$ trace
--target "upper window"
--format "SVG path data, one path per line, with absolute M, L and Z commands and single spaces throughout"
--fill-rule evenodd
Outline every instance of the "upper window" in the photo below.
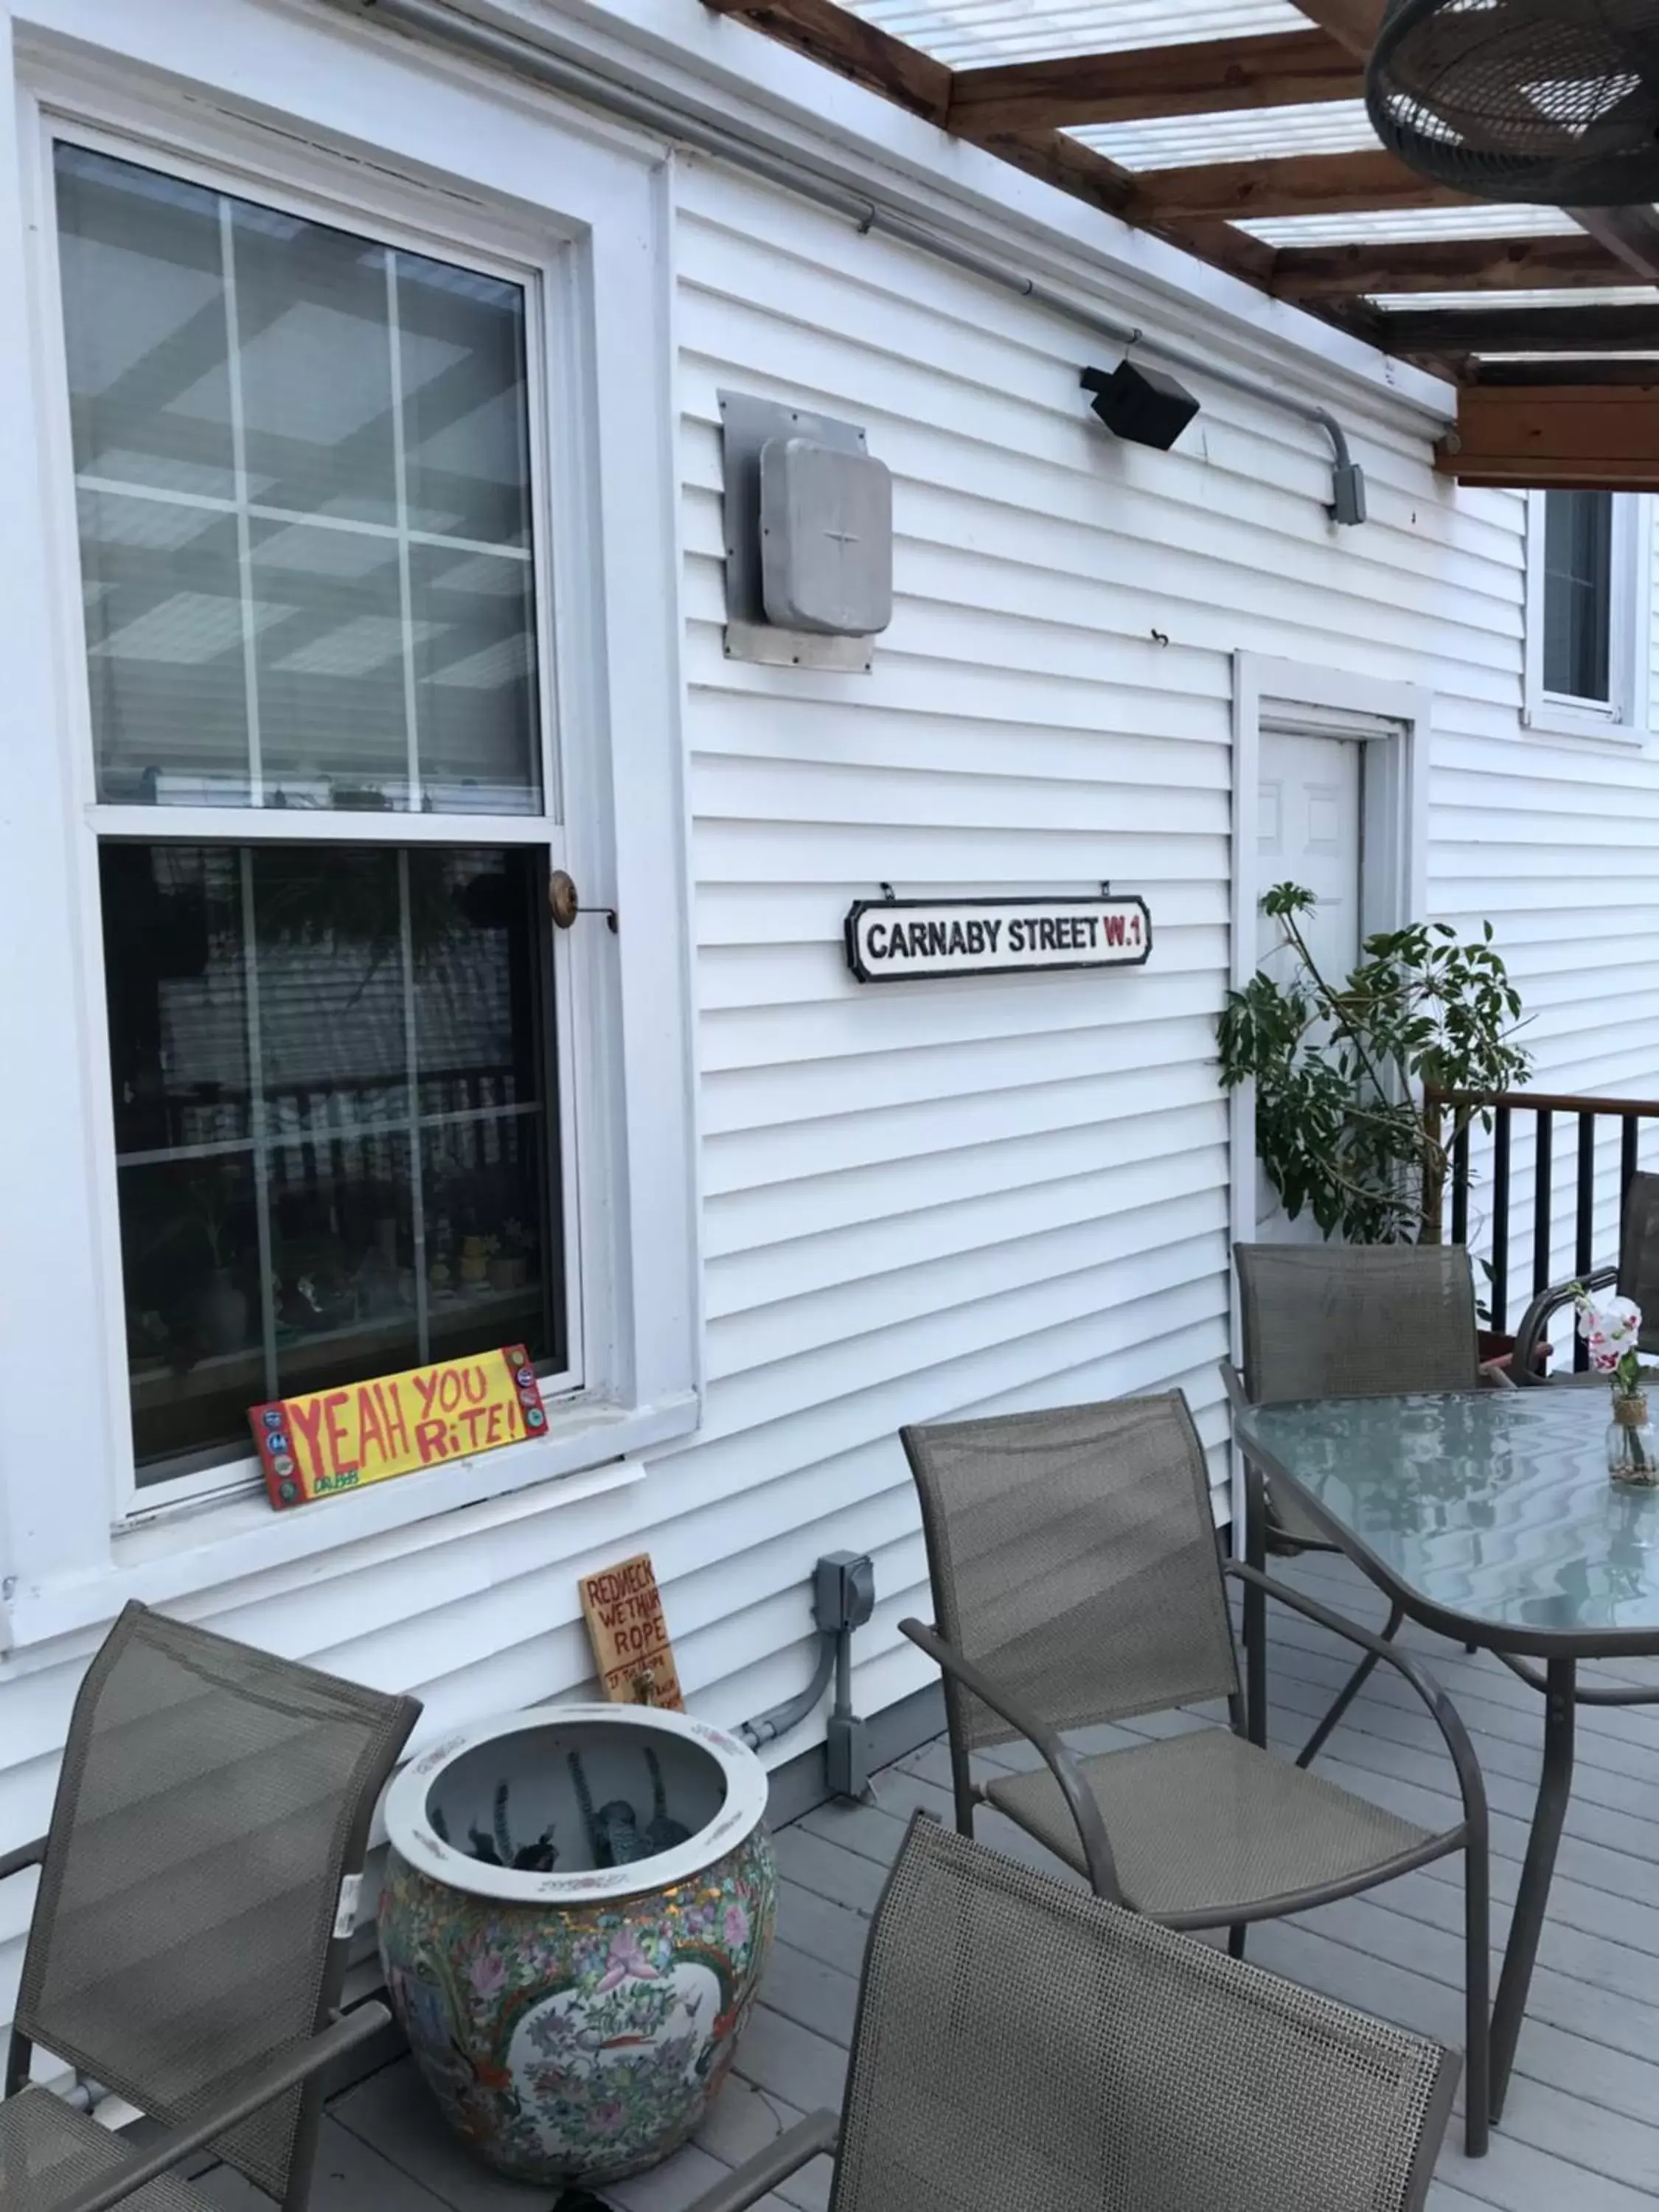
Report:
M 542 784 L 536 691 L 524 288 L 71 146 L 56 155 L 60 244 L 98 795 L 104 802 L 411 811 L 540 812 Z
M 1596 490 L 1552 490 L 1532 495 L 1528 549 L 1527 660 L 1528 720 L 1535 726 L 1604 733 L 1638 730 L 1645 724 L 1648 687 L 1646 662 L 1650 623 L 1647 603 L 1646 513 L 1640 499 Z
M 246 1456 L 249 1404 L 501 1344 L 522 1342 L 560 1388 L 577 1378 L 562 1198 L 557 998 L 544 884 L 558 854 L 538 673 L 526 285 L 219 191 L 76 144 L 58 145 L 55 170 L 93 751 L 128 1379 L 137 1482 L 149 1494 L 187 1495 Z
M 1613 557 L 1613 507 L 1612 493 L 1594 491 L 1553 491 L 1545 495 L 1544 683 L 1547 690 L 1559 696 L 1611 705 Z

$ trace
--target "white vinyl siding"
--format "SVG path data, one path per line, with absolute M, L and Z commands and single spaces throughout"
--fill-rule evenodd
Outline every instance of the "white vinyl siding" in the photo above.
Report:
M 1524 1044 L 1534 1061 L 1527 1088 L 1557 1094 L 1654 1098 L 1659 1089 L 1659 764 L 1650 731 L 1627 738 L 1553 735 L 1533 726 L 1517 739 L 1513 708 L 1476 712 L 1442 686 L 1429 847 L 1430 910 L 1474 930 L 1488 918 L 1525 1006 Z M 1510 492 L 1464 492 L 1470 510 L 1491 517 L 1503 533 L 1486 575 L 1506 623 L 1522 619 L 1526 605 L 1527 500 Z M 1518 1319 L 1531 1285 L 1534 1152 L 1532 1117 L 1518 1113 L 1512 1123 L 1510 1318 Z M 1555 1117 L 1552 1196 L 1552 1276 L 1565 1280 L 1575 1271 L 1577 1127 L 1570 1116 Z M 1594 1260 L 1612 1262 L 1618 1248 L 1618 1133 L 1606 1126 L 1598 1139 Z M 1490 1141 L 1475 1135 L 1471 1243 L 1483 1243 L 1490 1209 Z M 1640 1164 L 1659 1168 L 1659 1122 L 1641 1124 Z M 1659 660 L 1659 606 L 1647 643 L 1650 659 Z M 1569 1325 L 1565 1316 L 1555 1325 L 1556 1342 L 1565 1349 Z M 1651 530 L 1651 500 L 1642 501 L 1641 531 Z

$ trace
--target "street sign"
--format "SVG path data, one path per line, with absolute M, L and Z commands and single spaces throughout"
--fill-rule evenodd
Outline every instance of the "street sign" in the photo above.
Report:
M 1152 918 L 1143 898 L 1103 896 L 860 901 L 853 905 L 845 922 L 848 964 L 860 982 L 874 983 L 1141 965 L 1152 950 Z

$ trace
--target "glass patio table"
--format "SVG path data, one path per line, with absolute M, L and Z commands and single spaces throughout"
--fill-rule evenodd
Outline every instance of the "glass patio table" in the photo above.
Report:
M 1291 1489 L 1322 1530 L 1407 1616 L 1455 1641 L 1492 1650 L 1544 1694 L 1543 1771 L 1492 2021 L 1492 2118 L 1500 2118 L 1542 1926 L 1571 1783 L 1576 1705 L 1659 1702 L 1659 1686 L 1579 1687 L 1577 1663 L 1587 1657 L 1659 1656 L 1659 1492 L 1614 1486 L 1605 1464 L 1608 1396 L 1599 1390 L 1547 1389 L 1312 1401 L 1237 1408 L 1234 1430 L 1247 1467 L 1247 1559 L 1259 1570 L 1265 1553 L 1265 1485 Z M 1245 1601 L 1251 1718 L 1266 1712 L 1266 1598 L 1248 1584 Z

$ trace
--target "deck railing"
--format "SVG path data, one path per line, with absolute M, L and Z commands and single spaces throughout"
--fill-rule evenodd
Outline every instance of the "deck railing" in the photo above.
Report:
M 1532 1172 L 1530 1285 L 1528 1301 L 1558 1279 L 1553 1266 L 1557 1120 L 1564 1117 L 1575 1124 L 1570 1170 L 1576 1181 L 1571 1273 L 1579 1277 L 1616 1258 L 1616 1230 L 1610 1249 L 1595 1249 L 1598 1168 L 1612 1146 L 1601 1143 L 1618 1131 L 1618 1214 L 1620 1218 L 1638 1164 L 1641 1123 L 1659 1119 L 1659 1100 L 1518 1092 L 1486 1095 L 1431 1093 L 1430 1102 L 1447 1111 L 1475 1106 L 1492 1118 L 1492 1157 L 1483 1198 L 1489 1193 L 1485 1259 L 1490 1273 L 1490 1308 L 1494 1330 L 1507 1330 L 1514 1279 L 1526 1272 L 1512 1261 L 1512 1160 L 1516 1116 L 1531 1117 L 1534 1142 Z M 1465 1120 L 1454 1141 L 1450 1179 L 1450 1238 L 1455 1243 L 1469 1243 L 1472 1133 L 1480 1124 Z M 1585 1364 L 1585 1347 L 1575 1339 L 1575 1364 Z

